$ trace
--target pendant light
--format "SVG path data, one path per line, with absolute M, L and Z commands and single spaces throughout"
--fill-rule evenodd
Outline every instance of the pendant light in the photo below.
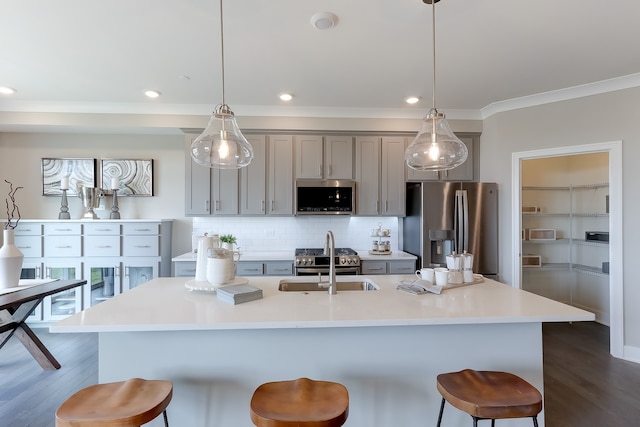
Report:
M 435 104 L 436 69 L 435 60 L 435 5 L 439 0 L 423 0 L 424 3 L 432 5 L 432 27 L 433 61 L 432 100 L 432 107 L 423 120 L 421 128 L 418 134 L 408 147 L 405 154 L 406 163 L 409 167 L 416 170 L 428 170 L 439 171 L 452 169 L 460 165 L 467 159 L 468 153 L 466 145 L 454 135 L 445 119 L 445 115 L 437 111 Z
M 212 168 L 225 169 L 238 169 L 249 165 L 253 157 L 253 148 L 241 132 L 236 122 L 234 113 L 225 102 L 225 76 L 224 47 L 223 12 L 222 0 L 220 0 L 220 25 L 222 77 L 222 103 L 217 105 L 204 131 L 191 143 L 191 155 L 196 163 Z

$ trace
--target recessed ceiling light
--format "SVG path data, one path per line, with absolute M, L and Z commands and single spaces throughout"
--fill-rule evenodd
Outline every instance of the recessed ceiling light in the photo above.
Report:
M 283 93 L 279 95 L 280 100 L 284 101 L 288 101 L 292 100 L 293 96 L 291 94 L 287 93 Z
M 155 90 L 148 90 L 144 92 L 147 97 L 152 98 L 156 98 L 160 96 L 160 92 L 159 92 Z
M 331 28 L 335 26 L 338 22 L 338 18 L 335 14 L 328 12 L 322 12 L 314 14 L 311 18 L 311 23 L 313 27 L 319 30 L 326 30 Z
M 1 86 L 0 87 L 0 94 L 5 94 L 7 95 L 12 94 L 16 92 L 15 90 L 9 87 Z
M 412 97 L 408 97 L 405 99 L 406 103 L 411 104 L 415 104 L 419 102 L 419 98 L 414 96 L 410 96 Z

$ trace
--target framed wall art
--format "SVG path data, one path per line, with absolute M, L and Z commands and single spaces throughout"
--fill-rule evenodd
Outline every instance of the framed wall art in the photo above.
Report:
M 113 189 L 114 184 L 117 184 L 118 190 L 118 196 L 153 196 L 153 159 L 101 159 L 102 183 L 102 188 L 107 189 Z
M 43 196 L 57 196 L 62 194 L 61 185 L 63 177 L 68 177 L 69 187 L 66 195 L 71 196 L 78 195 L 78 184 L 94 187 L 96 186 L 96 159 L 86 158 L 42 158 L 42 172 Z

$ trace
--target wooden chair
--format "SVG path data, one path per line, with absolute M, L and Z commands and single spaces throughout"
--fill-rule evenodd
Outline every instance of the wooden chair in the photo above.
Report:
M 166 409 L 172 399 L 173 385 L 171 381 L 157 380 L 146 380 L 138 378 L 134 378 L 126 381 L 92 385 L 77 392 L 67 399 L 56 411 L 56 427 L 138 427 L 154 419 L 162 413 L 164 417 L 165 426 L 168 427 Z
M 473 426 L 476 427 L 478 420 L 490 419 L 492 427 L 495 427 L 495 419 L 519 418 L 532 417 L 534 427 L 538 427 L 537 416 L 542 411 L 542 396 L 536 388 L 521 378 L 510 373 L 490 371 L 477 371 L 466 369 L 459 372 L 441 374 L 437 376 L 437 389 L 443 397 L 440 409 L 437 426 L 440 427 L 444 409 L 445 401 L 460 410 L 469 414 L 473 419 Z
M 251 420 L 256 427 L 340 427 L 346 422 L 348 416 L 349 398 L 347 389 L 341 384 L 333 382 L 317 381 L 306 378 L 300 378 L 296 380 L 266 383 L 259 386 L 254 393 L 251 400 Z

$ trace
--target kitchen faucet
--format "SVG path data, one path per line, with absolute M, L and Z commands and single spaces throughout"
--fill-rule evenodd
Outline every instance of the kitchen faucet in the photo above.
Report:
M 329 255 L 330 259 L 329 278 L 328 276 L 329 286 L 328 291 L 331 296 L 337 294 L 336 272 L 335 261 L 335 241 L 333 233 L 329 230 L 326 236 L 324 252 L 325 255 Z

